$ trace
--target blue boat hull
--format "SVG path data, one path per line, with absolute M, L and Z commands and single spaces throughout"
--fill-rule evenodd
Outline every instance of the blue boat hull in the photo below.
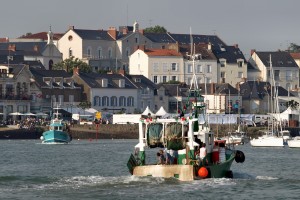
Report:
M 43 134 L 42 142 L 45 143 L 68 143 L 72 140 L 71 139 L 68 133 L 63 131 L 49 130 L 50 131 L 45 131 Z

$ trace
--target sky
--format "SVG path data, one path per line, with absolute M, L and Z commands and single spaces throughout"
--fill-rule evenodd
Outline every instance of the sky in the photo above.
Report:
M 125 25 L 132 26 L 136 20 L 139 24 L 141 29 L 157 25 L 165 27 L 168 32 L 189 34 L 191 29 L 192 34 L 216 35 L 228 45 L 238 44 L 247 59 L 250 55 L 251 48 L 260 51 L 269 51 L 286 50 L 290 43 L 294 43 L 300 45 L 300 28 L 299 24 L 300 14 L 299 10 L 300 4 L 300 0 L 204 0 L 150 0 L 87 0 L 83 1 L 75 0 L 53 0 L 49 1 L 41 0 L 28 0 L 24 1 L 16 0 L 5 0 L 0 7 L 0 38 L 15 38 L 27 33 L 35 33 L 49 31 L 50 25 L 53 33 L 65 33 L 69 26 L 74 26 L 79 29 L 92 29 L 90 30 L 102 29 L 106 30 L 110 27 L 117 27 Z

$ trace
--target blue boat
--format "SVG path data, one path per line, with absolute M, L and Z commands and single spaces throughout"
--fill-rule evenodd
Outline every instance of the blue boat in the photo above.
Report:
M 45 131 L 41 137 L 42 143 L 53 144 L 66 144 L 70 142 L 71 142 L 72 139 L 70 135 L 67 130 L 66 124 L 63 121 L 63 120 L 55 118 L 56 119 L 51 120 L 50 127 L 49 125 L 49 130 Z

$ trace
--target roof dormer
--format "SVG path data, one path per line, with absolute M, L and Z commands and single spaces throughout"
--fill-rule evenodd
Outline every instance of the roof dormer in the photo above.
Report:
M 119 79 L 119 87 L 121 88 L 125 88 L 125 80 L 123 79 Z
M 103 87 L 107 88 L 108 86 L 108 80 L 105 78 L 103 78 L 101 82 L 102 82 L 102 87 Z

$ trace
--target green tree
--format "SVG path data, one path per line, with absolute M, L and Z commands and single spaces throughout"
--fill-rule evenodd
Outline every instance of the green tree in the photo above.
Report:
M 87 73 L 91 72 L 91 67 L 86 63 L 77 58 L 74 58 L 73 56 L 71 57 L 53 65 L 52 69 L 55 70 L 64 70 L 70 73 L 72 73 L 74 68 L 77 67 L 78 67 L 81 72 L 83 72 Z
M 157 26 L 145 28 L 144 31 L 146 33 L 166 33 L 167 31 L 163 26 L 155 25 Z
M 300 52 L 300 46 L 294 43 L 290 43 L 290 46 L 288 48 L 288 52 L 295 53 Z
M 79 103 L 78 107 L 84 110 L 84 115 L 85 113 L 85 109 L 91 108 L 91 102 L 87 101 L 83 101 Z
M 289 107 L 293 110 L 295 110 L 299 108 L 299 102 L 293 100 L 289 100 L 291 101 L 286 102 L 286 107 Z

